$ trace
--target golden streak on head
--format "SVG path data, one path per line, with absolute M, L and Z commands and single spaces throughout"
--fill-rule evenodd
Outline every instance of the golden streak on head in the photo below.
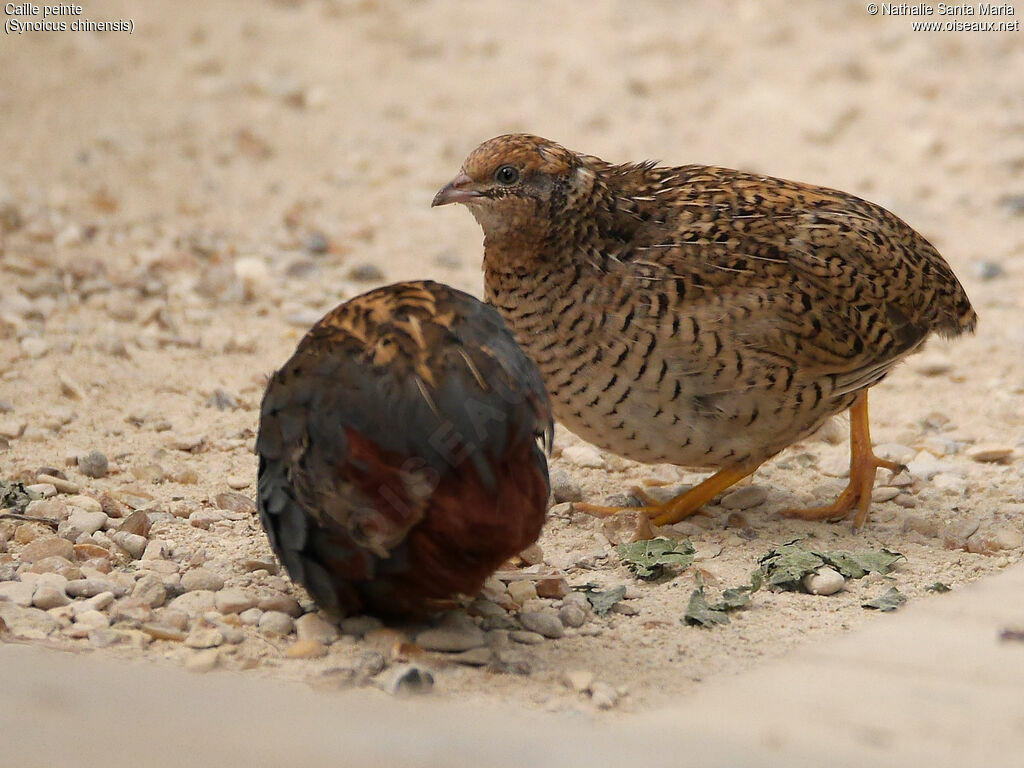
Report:
M 507 134 L 487 140 L 470 153 L 463 165 L 463 171 L 477 183 L 490 181 L 498 168 L 506 164 L 513 164 L 526 173 L 541 172 L 553 175 L 565 175 L 580 163 L 579 156 L 559 144 L 544 138 L 527 134 Z

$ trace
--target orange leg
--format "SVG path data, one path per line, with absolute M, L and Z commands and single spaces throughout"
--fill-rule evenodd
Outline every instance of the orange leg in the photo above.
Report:
M 753 473 L 759 465 L 745 465 L 739 467 L 722 469 L 693 488 L 666 502 L 639 507 L 612 507 L 580 503 L 574 505 L 575 509 L 598 516 L 609 516 L 623 511 L 634 510 L 643 512 L 652 518 L 655 525 L 662 526 L 676 523 L 695 513 L 706 503 L 737 482 Z
M 806 509 L 786 510 L 782 515 L 809 520 L 836 520 L 846 518 L 853 509 L 857 509 L 853 527 L 858 530 L 867 519 L 876 472 L 878 468 L 886 468 L 896 472 L 905 468 L 897 462 L 884 460 L 874 455 L 871 444 L 868 414 L 867 391 L 860 393 L 850 408 L 850 435 L 851 455 L 849 484 L 832 504 Z

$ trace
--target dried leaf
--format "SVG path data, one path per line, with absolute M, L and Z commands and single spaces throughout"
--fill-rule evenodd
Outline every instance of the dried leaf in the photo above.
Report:
M 879 550 L 863 550 L 854 552 L 834 551 L 817 552 L 828 564 L 832 566 L 847 578 L 861 578 L 870 572 L 876 572 L 884 576 L 892 571 L 897 561 L 906 557 L 900 553 L 884 548 Z
M 623 599 L 626 592 L 624 584 L 606 591 L 599 591 L 594 584 L 589 583 L 579 587 L 574 587 L 575 590 L 584 592 L 588 599 L 595 614 L 602 616 L 606 614 L 611 608 L 615 604 Z
M 623 563 L 641 580 L 656 580 L 664 574 L 665 567 L 670 565 L 677 566 L 682 570 L 693 564 L 695 549 L 689 540 L 676 541 L 664 537 L 618 545 L 617 551 Z
M 892 571 L 897 561 L 906 558 L 900 553 L 886 549 L 850 552 L 837 550 L 822 551 L 802 548 L 794 541 L 769 552 L 760 559 L 761 570 L 768 585 L 790 591 L 802 590 L 802 578 L 825 564 L 832 567 L 847 578 L 861 578 L 871 572 L 886 575 Z
M 727 613 L 747 606 L 751 601 L 751 594 L 759 589 L 761 585 L 759 576 L 749 585 L 724 590 L 719 602 L 711 604 L 707 603 L 703 585 L 693 591 L 683 620 L 684 624 L 708 627 L 716 625 L 730 623 Z
M 824 564 L 824 560 L 816 553 L 802 549 L 794 543 L 789 543 L 770 551 L 759 559 L 764 579 L 769 586 L 791 591 L 797 591 L 801 589 L 800 582 L 805 575 L 814 571 Z
M 709 606 L 704 595 L 704 588 L 700 587 L 692 592 L 687 609 L 683 618 L 683 622 L 688 625 L 708 627 L 730 623 L 726 611 Z
M 6 508 L 15 513 L 21 513 L 31 500 L 27 492 L 23 483 L 0 480 L 0 509 Z
M 874 609 L 886 612 L 894 611 L 907 602 L 907 597 L 893 587 L 888 590 L 885 594 L 869 602 L 862 604 L 863 608 Z

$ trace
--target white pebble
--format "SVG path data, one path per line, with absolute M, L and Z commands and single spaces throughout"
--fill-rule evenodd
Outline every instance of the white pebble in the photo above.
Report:
M 960 495 L 966 495 L 968 488 L 968 483 L 966 479 L 955 474 L 945 472 L 941 472 L 934 475 L 931 481 L 934 486 L 941 490 L 951 492 Z
M 978 445 L 967 450 L 966 455 L 975 462 L 984 462 L 999 463 L 1008 461 L 1012 458 L 1014 451 L 1013 447 L 994 445 Z
M 807 592 L 814 595 L 831 595 L 840 591 L 845 583 L 845 578 L 835 569 L 828 567 L 821 567 L 816 571 L 805 576 L 802 581 L 802 585 Z

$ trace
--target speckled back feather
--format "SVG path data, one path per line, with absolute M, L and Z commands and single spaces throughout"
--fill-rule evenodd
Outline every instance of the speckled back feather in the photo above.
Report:
M 547 396 L 537 370 L 519 348 L 494 310 L 462 292 L 429 281 L 379 288 L 343 304 L 323 318 L 300 343 L 294 355 L 273 377 L 264 396 L 257 450 L 260 455 L 260 514 L 273 546 L 294 578 L 307 586 L 320 605 L 339 614 L 365 609 L 394 614 L 408 613 L 428 599 L 477 588 L 492 568 L 537 538 L 548 498 L 546 463 L 536 440 L 550 441 L 552 425 Z

